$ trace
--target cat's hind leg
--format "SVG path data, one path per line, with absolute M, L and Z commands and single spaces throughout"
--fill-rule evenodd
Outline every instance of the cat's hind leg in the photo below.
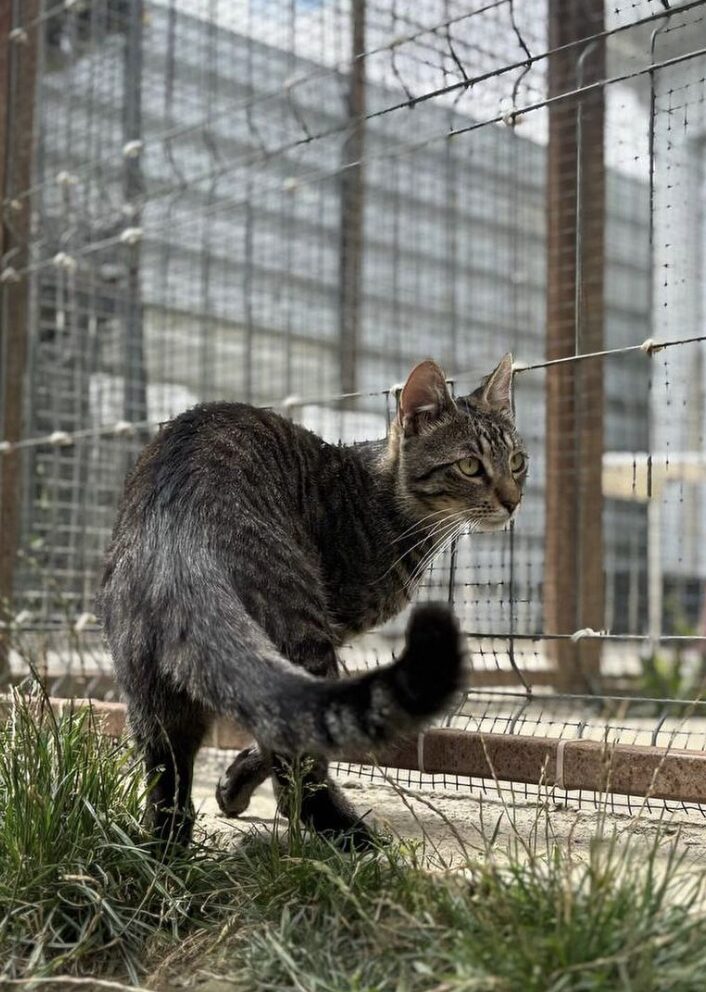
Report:
M 262 750 L 255 744 L 242 750 L 228 768 L 219 781 L 216 790 L 216 798 L 221 811 L 228 817 L 236 817 L 242 815 L 248 807 L 253 793 L 273 772 L 272 755 L 268 752 Z
M 293 805 L 292 789 L 298 790 L 299 814 L 303 823 L 320 834 L 336 839 L 345 847 L 363 850 L 376 845 L 375 836 L 340 788 L 328 774 L 329 763 L 325 758 L 306 755 L 294 763 L 287 756 L 275 755 L 273 759 L 273 780 L 281 814 L 288 816 Z M 290 659 L 320 677 L 335 679 L 339 677 L 339 667 L 334 645 L 320 632 L 309 629 L 299 645 L 288 645 L 287 655 Z M 298 782 L 293 782 L 293 771 L 299 775 Z
M 347 849 L 366 850 L 376 845 L 375 836 L 346 797 L 340 787 L 328 776 L 328 762 L 324 759 L 305 756 L 296 763 L 282 756 L 274 756 L 274 779 L 280 812 L 288 818 L 296 805 L 303 823 L 318 833 L 335 841 Z
M 158 690 L 148 694 L 150 698 L 140 697 L 128 698 L 128 715 L 130 726 L 143 757 L 148 787 L 144 821 L 146 827 L 157 840 L 187 845 L 191 839 L 195 815 L 191 796 L 194 760 L 211 719 L 208 712 L 184 693 L 160 682 Z

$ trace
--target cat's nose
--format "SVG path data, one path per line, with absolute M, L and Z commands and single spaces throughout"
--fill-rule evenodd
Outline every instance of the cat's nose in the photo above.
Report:
M 500 505 L 507 511 L 508 515 L 512 514 L 519 504 L 521 497 L 519 492 L 516 488 L 512 489 L 508 487 L 504 487 L 496 489 L 496 497 Z

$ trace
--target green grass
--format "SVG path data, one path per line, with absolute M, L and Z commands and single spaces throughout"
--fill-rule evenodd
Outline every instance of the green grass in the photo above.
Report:
M 220 918 L 230 902 L 232 862 L 203 847 L 165 861 L 143 834 L 139 820 L 143 789 L 140 771 L 130 750 L 96 733 L 91 712 L 84 710 L 55 719 L 41 696 L 27 700 L 17 695 L 12 717 L 0 730 L 0 981 L 31 975 L 91 972 L 98 968 L 136 980 L 144 969 L 145 945 L 157 937 L 162 941 L 177 940 L 186 932 Z
M 57 723 L 37 699 L 30 705 L 20 698 L 0 740 L 0 989 L 33 978 L 56 976 L 57 988 L 70 987 L 70 975 L 93 975 L 161 991 L 183 988 L 213 992 L 460 992 L 500 990 L 507 992 L 699 992 L 706 987 L 706 924 L 701 906 L 701 874 L 685 868 L 663 837 L 637 847 L 602 827 L 582 861 L 552 836 L 550 812 L 540 812 L 530 837 L 516 834 L 512 849 L 496 859 L 491 829 L 484 851 L 452 869 L 428 872 L 426 853 L 421 844 L 390 840 L 372 855 L 349 855 L 293 826 L 272 837 L 250 834 L 237 849 L 222 852 L 213 838 L 164 863 L 138 825 L 143 787 L 131 750 L 112 744 L 95 732 L 89 712 L 63 716 Z
M 588 863 L 579 866 L 557 848 L 549 859 L 526 850 L 501 867 L 490 861 L 460 870 L 431 874 L 422 869 L 419 849 L 392 845 L 375 857 L 343 857 L 321 843 L 311 840 L 301 852 L 283 852 L 264 842 L 252 849 L 240 882 L 238 924 L 207 946 L 196 970 L 221 977 L 221 990 L 301 990 L 305 992 L 500 990 L 511 992 L 556 992 L 574 990 L 695 992 L 706 987 L 706 928 L 694 905 L 698 887 L 686 885 L 681 894 L 669 889 L 680 885 L 675 860 L 659 865 L 655 849 L 637 864 L 615 840 L 593 844 Z

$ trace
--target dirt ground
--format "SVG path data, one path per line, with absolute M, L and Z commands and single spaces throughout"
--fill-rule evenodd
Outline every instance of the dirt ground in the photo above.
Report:
M 538 849 L 546 847 L 548 835 L 559 843 L 570 844 L 575 857 L 580 860 L 588 856 L 591 841 L 600 832 L 605 839 L 615 832 L 620 838 L 631 836 L 647 847 L 660 835 L 663 839 L 664 858 L 672 842 L 676 842 L 686 864 L 706 866 L 706 819 L 698 812 L 649 812 L 634 802 L 633 813 L 598 810 L 592 801 L 577 803 L 551 803 L 547 807 L 551 833 L 546 830 L 547 816 L 542 814 L 536 801 L 521 800 L 510 803 L 507 797 L 482 795 L 468 791 L 413 792 L 382 784 L 373 784 L 351 775 L 338 779 L 362 814 L 368 813 L 382 827 L 400 838 L 424 840 L 431 866 L 449 866 L 488 854 L 487 841 L 492 839 L 492 857 L 501 859 L 515 841 L 535 843 Z M 254 826 L 269 831 L 274 827 L 275 805 L 272 789 L 268 782 L 257 790 L 246 813 L 238 819 L 227 819 L 220 813 L 214 796 L 217 780 L 236 753 L 204 749 L 199 756 L 195 775 L 194 798 L 203 828 L 234 837 Z

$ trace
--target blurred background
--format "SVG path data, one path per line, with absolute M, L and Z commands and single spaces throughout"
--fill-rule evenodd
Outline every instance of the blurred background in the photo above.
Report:
M 517 420 L 532 456 L 522 512 L 512 532 L 463 537 L 432 564 L 419 595 L 452 601 L 467 634 L 474 668 L 475 713 L 506 713 L 541 698 L 543 716 L 569 705 L 575 729 L 589 697 L 601 702 L 600 733 L 611 698 L 650 697 L 652 724 L 701 691 L 706 668 L 706 453 L 704 448 L 706 369 L 706 3 L 659 0 L 417 0 L 7 0 L 0 11 L 0 176 L 2 196 L 0 430 L 0 682 L 18 681 L 32 664 L 47 676 L 53 693 L 114 695 L 93 598 L 125 474 L 158 425 L 196 402 L 227 398 L 271 406 L 335 442 L 383 436 L 395 411 L 395 389 L 415 362 L 431 355 L 443 365 L 458 395 L 471 390 L 508 349 L 514 353 Z M 390 658 L 404 621 L 403 617 L 346 652 L 352 665 Z

